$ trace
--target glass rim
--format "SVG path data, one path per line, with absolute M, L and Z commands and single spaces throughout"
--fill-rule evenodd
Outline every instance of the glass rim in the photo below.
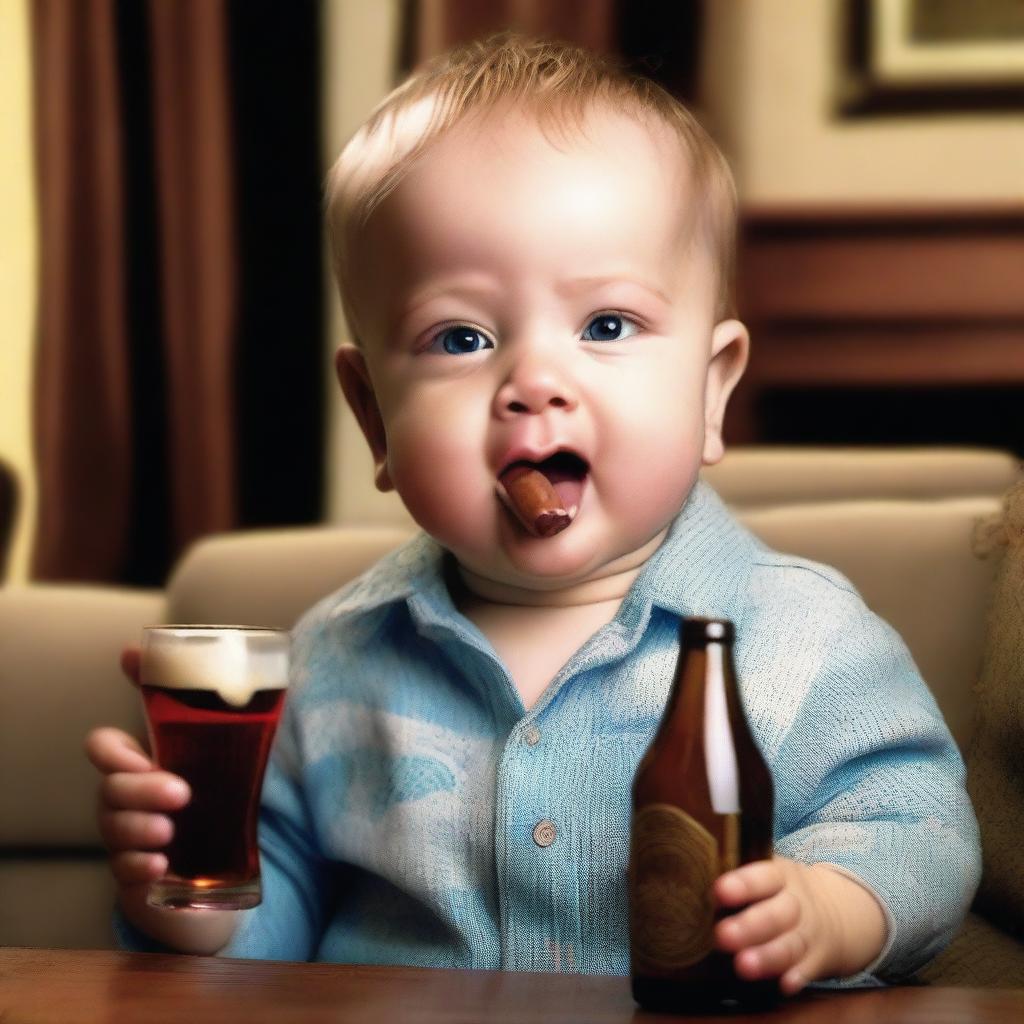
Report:
M 289 635 L 290 631 L 282 627 L 264 626 L 251 626 L 231 624 L 210 624 L 186 623 L 184 624 L 164 624 L 143 626 L 143 632 L 148 633 L 157 633 L 164 632 L 173 634 L 180 633 L 193 633 L 206 632 L 211 633 L 238 632 L 250 635 Z

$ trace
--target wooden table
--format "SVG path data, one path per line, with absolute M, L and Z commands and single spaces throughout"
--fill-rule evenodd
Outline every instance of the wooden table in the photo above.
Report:
M 493 1022 L 497 1024 L 619 1024 L 627 1022 L 699 1019 L 642 1013 L 631 1000 L 627 979 L 615 977 L 285 963 L 126 953 L 0 948 L 0 1020 L 5 1024 L 143 1024 L 258 1022 L 262 1024 L 341 1022 L 357 1024 Z M 948 988 L 910 987 L 882 990 L 802 995 L 763 1015 L 728 1015 L 730 1022 L 771 1021 L 780 1024 L 998 1024 L 1024 1019 L 1024 989 L 981 990 Z

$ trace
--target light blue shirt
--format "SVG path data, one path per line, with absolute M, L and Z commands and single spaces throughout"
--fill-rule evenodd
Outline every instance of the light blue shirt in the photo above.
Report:
M 689 615 L 725 617 L 736 624 L 735 658 L 746 714 L 775 780 L 775 852 L 801 861 L 832 863 L 864 883 L 882 902 L 890 929 L 886 948 L 857 984 L 904 976 L 937 954 L 959 926 L 979 881 L 980 857 L 976 822 L 963 786 L 963 761 L 901 638 L 866 607 L 850 583 L 833 569 L 769 550 L 735 521 L 708 485 L 701 483 L 627 594 L 616 616 L 575 653 L 529 712 L 487 638 L 453 606 L 445 581 L 451 557 L 423 534 L 307 613 L 294 631 L 294 678 L 266 780 L 261 828 L 264 903 L 246 914 L 227 955 L 279 959 L 626 974 L 629 969 L 625 872 L 629 849 L 631 781 L 662 714 L 678 657 L 680 618 Z

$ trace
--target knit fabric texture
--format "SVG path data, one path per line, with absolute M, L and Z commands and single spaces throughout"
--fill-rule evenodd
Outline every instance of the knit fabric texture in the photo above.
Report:
M 261 834 L 264 903 L 245 914 L 226 955 L 273 959 L 628 974 L 627 883 L 631 781 L 663 712 L 677 662 L 681 616 L 728 617 L 736 626 L 735 658 L 745 712 L 775 781 L 775 852 L 801 861 L 831 863 L 866 886 L 883 905 L 888 924 L 887 945 L 869 970 L 836 985 L 871 985 L 906 976 L 936 955 L 957 929 L 977 887 L 980 863 L 976 822 L 964 788 L 963 763 L 931 694 L 897 633 L 868 610 L 848 580 L 828 567 L 771 551 L 736 522 L 708 485 L 699 482 L 663 543 L 634 582 L 615 617 L 576 652 L 528 712 L 488 639 L 454 607 L 445 583 L 451 556 L 422 534 L 308 613 L 295 628 L 292 684 L 264 788 Z
M 1021 823 L 1024 819 L 1024 596 L 1024 481 L 1008 491 L 998 526 L 1002 550 L 989 615 L 983 665 L 977 687 L 977 715 L 968 754 L 968 788 L 978 811 L 984 855 L 984 873 L 978 900 L 979 908 L 1013 935 L 1024 940 L 1024 849 L 1021 842 Z

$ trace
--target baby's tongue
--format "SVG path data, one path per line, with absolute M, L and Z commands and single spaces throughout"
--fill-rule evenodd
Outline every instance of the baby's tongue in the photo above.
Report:
M 523 526 L 536 537 L 548 537 L 557 534 L 570 525 L 578 509 L 582 483 L 578 476 L 546 463 L 540 465 L 517 463 L 507 469 L 500 477 L 510 507 Z
M 583 485 L 583 481 L 578 472 L 574 473 L 562 467 L 545 465 L 540 469 L 557 495 L 562 507 L 569 514 L 570 521 L 574 518 L 579 507 Z

